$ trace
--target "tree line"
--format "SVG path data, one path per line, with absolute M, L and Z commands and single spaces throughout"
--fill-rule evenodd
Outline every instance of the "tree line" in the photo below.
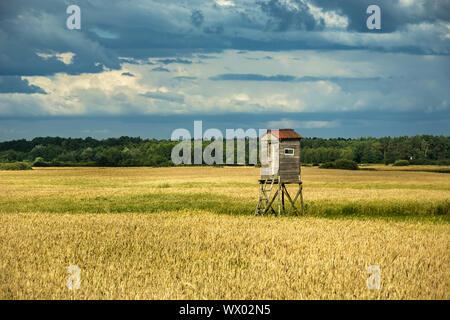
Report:
M 38 166 L 172 166 L 171 155 L 172 149 L 178 142 L 169 140 L 145 139 L 138 137 L 128 137 L 124 136 L 119 138 L 111 138 L 100 140 L 88 137 L 84 139 L 80 138 L 40 137 L 29 140 L 22 139 L 4 142 L 0 142 L 0 163 L 8 163 L 26 161 Z M 358 139 L 332 138 L 328 139 L 320 138 L 303 138 L 301 142 L 301 163 L 316 164 L 335 161 L 341 159 L 350 160 L 360 163 L 378 163 L 391 164 L 398 160 L 407 160 L 412 164 L 443 164 L 450 165 L 450 136 L 418 135 L 411 137 L 356 138 Z M 246 140 L 246 164 L 248 161 L 248 140 Z M 207 146 L 211 141 L 204 141 L 202 145 Z

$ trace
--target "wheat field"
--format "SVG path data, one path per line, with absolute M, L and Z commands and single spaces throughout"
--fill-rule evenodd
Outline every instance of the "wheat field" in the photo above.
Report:
M 448 174 L 431 172 L 405 171 L 347 171 L 302 167 L 306 216 L 274 217 L 256 217 L 252 215 L 258 198 L 258 169 L 246 167 L 182 167 L 178 168 L 46 168 L 29 171 L 0 171 L 0 299 L 450 299 L 450 283 L 450 233 L 449 216 L 450 182 Z M 369 289 L 366 283 L 369 276 L 366 269 L 373 264 L 381 269 L 379 289 Z M 80 289 L 69 290 L 67 268 L 72 265 L 80 267 Z

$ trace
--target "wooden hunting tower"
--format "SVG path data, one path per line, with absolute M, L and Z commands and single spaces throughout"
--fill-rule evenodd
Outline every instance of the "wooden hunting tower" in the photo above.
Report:
M 257 207 L 255 213 L 257 215 L 263 215 L 269 211 L 276 213 L 272 206 L 275 199 L 278 198 L 278 215 L 286 212 L 284 197 L 286 196 L 290 202 L 291 206 L 287 213 L 289 214 L 293 209 L 296 214 L 298 213 L 295 203 L 300 195 L 302 213 L 304 213 L 301 174 L 300 151 L 300 141 L 303 138 L 292 129 L 278 129 L 276 130 L 267 130 L 267 133 L 262 136 L 260 140 L 261 146 L 261 177 L 259 181 L 260 185 L 260 195 Z M 294 199 L 291 198 L 285 184 L 298 184 L 299 189 Z M 277 190 L 271 198 L 274 183 L 278 186 Z

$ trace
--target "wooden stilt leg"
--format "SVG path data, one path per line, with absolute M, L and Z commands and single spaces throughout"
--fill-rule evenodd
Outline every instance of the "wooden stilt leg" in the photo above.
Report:
M 299 214 L 297 209 L 295 205 L 295 202 L 298 196 L 298 192 L 294 200 L 293 201 L 289 194 L 286 188 L 285 189 L 286 195 L 288 198 L 291 204 L 291 208 L 289 209 L 288 214 L 288 216 L 293 209 L 294 211 L 297 215 Z
M 295 208 L 295 204 L 298 198 L 301 193 L 301 189 L 300 187 L 293 201 L 294 207 L 298 215 L 299 213 L 296 207 Z
M 262 206 L 264 206 L 264 208 L 266 207 L 269 201 L 268 197 L 266 193 L 267 179 L 263 181 L 265 182 L 260 181 L 260 191 L 258 204 L 255 211 L 255 215 L 260 215 L 261 213 Z M 265 201 L 265 206 L 263 204 Z
M 263 192 L 265 199 L 266 202 L 265 203 L 264 210 L 263 208 L 262 215 L 264 215 L 269 209 L 274 213 L 275 213 L 274 209 L 271 206 L 271 204 L 269 205 L 271 193 L 273 188 L 274 181 L 272 178 L 270 187 L 269 192 L 267 195 L 265 189 L 267 180 L 265 181 L 264 188 L 264 192 Z
M 302 184 L 301 181 L 299 185 L 300 189 L 300 195 L 301 203 L 302 215 L 305 215 L 304 206 L 303 198 L 302 189 Z
M 281 198 L 281 184 L 278 180 L 278 194 L 277 198 L 278 202 L 278 217 L 281 213 L 281 200 L 280 202 Z
M 282 210 L 283 214 L 287 213 L 285 211 L 285 198 L 284 200 L 285 192 L 284 193 L 285 186 L 283 182 L 282 187 Z
M 264 184 L 260 183 L 260 191 L 259 198 L 257 206 L 255 210 L 255 215 L 259 215 L 260 213 L 261 204 L 263 200 L 263 196 L 264 192 L 263 185 Z

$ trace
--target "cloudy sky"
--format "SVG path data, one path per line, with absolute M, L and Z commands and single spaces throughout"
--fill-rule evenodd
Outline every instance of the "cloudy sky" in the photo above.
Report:
M 167 139 L 175 128 L 193 129 L 193 120 L 203 120 L 203 128 L 293 128 L 305 136 L 332 137 L 388 136 L 424 134 L 450 134 L 450 0 L 178 0 L 39 0 L 2 0 L 0 4 L 0 140 L 49 136 L 106 138 L 124 135 Z M 371 3 L 381 7 L 381 30 L 368 30 L 366 9 Z M 73 3 L 81 8 L 81 30 L 68 30 L 66 8 Z

